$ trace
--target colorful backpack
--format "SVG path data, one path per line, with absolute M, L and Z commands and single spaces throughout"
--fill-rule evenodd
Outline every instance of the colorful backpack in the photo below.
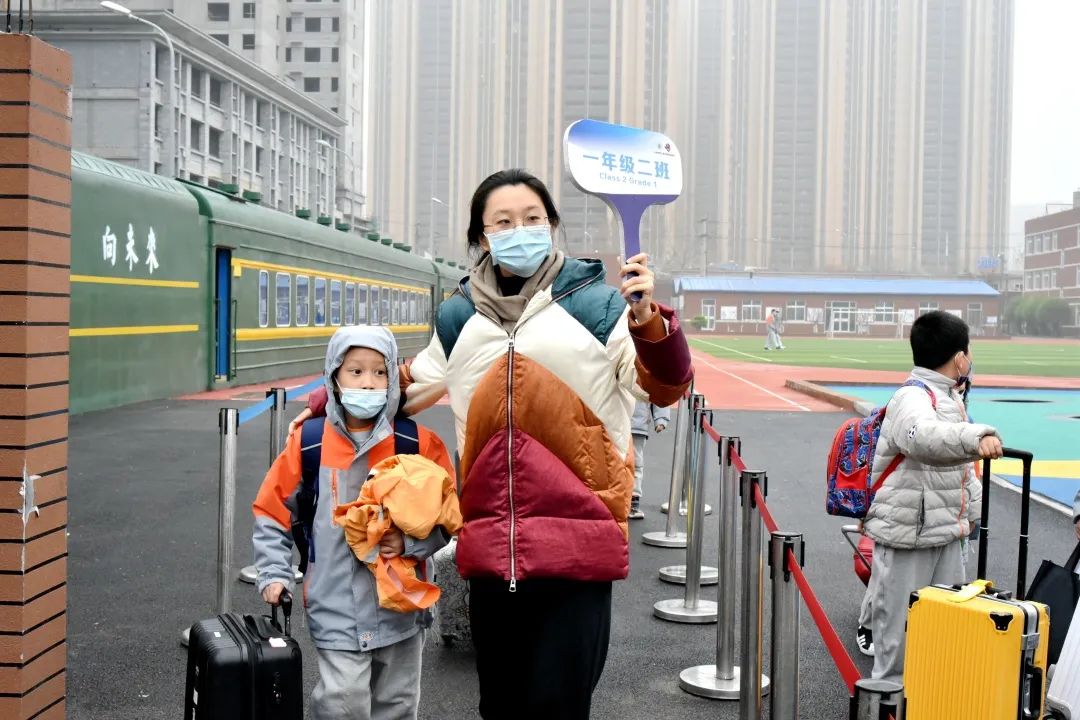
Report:
M 851 418 L 843 423 L 834 436 L 827 464 L 827 479 L 826 510 L 828 514 L 861 519 L 865 517 L 877 491 L 903 460 L 904 456 L 899 454 L 893 459 L 875 483 L 871 487 L 872 465 L 887 406 L 876 408 L 865 418 Z M 935 412 L 937 408 L 935 395 L 928 386 L 917 380 L 910 380 L 901 387 L 922 387 L 927 392 Z

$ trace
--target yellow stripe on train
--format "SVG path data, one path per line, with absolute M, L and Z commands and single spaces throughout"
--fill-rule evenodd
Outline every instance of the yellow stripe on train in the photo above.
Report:
M 333 334 L 340 326 L 315 326 L 311 327 L 254 328 L 241 328 L 236 331 L 236 341 L 253 341 L 318 337 L 327 337 Z M 385 327 L 395 334 L 416 333 L 426 333 L 429 329 L 429 325 L 390 325 Z
M 131 278 L 104 276 L 95 276 L 72 274 L 69 279 L 73 283 L 118 285 L 189 289 L 198 289 L 201 285 L 196 281 L 162 280 L 155 279 Z
M 69 337 L 89 337 L 145 335 L 166 334 L 199 332 L 200 327 L 197 323 L 192 325 L 160 325 L 104 327 L 90 328 L 70 328 Z

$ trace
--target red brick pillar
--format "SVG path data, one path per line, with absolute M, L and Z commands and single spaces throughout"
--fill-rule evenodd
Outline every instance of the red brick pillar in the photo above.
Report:
M 23 35 L 0 35 L 0 719 L 13 720 L 65 718 L 66 647 L 68 362 L 70 247 L 70 166 L 71 63 L 68 55 L 36 38 Z

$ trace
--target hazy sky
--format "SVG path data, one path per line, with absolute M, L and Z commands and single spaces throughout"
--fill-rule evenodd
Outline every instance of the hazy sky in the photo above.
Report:
M 1015 0 L 1012 166 L 1011 201 L 1013 205 L 1053 202 L 1071 202 L 1073 190 L 1080 189 L 1080 79 L 1076 76 L 1080 70 L 1080 0 Z

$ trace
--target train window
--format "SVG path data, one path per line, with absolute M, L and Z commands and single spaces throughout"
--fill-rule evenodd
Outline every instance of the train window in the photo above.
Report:
M 269 302 L 269 276 L 268 271 L 260 270 L 258 277 L 258 327 L 268 327 L 269 310 L 268 306 Z
M 314 324 L 318 326 L 322 326 L 326 325 L 326 279 L 321 277 L 315 277 L 314 282 Z
M 346 325 L 355 325 L 356 296 L 356 283 L 348 282 L 345 286 L 344 315 L 344 320 Z
M 368 287 L 362 283 L 357 289 L 357 323 L 362 325 L 368 323 Z
M 400 301 L 401 291 L 395 288 L 391 291 L 392 305 L 391 311 L 392 315 L 392 324 L 397 325 L 401 323 Z
M 417 293 L 411 292 L 409 300 L 410 304 L 409 311 L 409 323 L 414 325 L 418 324 L 418 302 Z
M 382 288 L 380 307 L 380 316 L 382 324 L 387 325 L 392 324 L 391 315 L 391 292 L 390 288 Z
M 291 275 L 286 273 L 276 273 L 276 327 L 288 326 L 291 324 Z
M 342 294 L 342 284 L 340 280 L 330 280 L 331 293 L 330 306 L 330 324 L 336 326 L 340 325 L 342 316 L 341 308 Z
M 295 314 L 297 326 L 308 326 L 310 319 L 310 280 L 308 276 L 298 275 L 296 278 L 296 310 Z
M 381 317 L 381 307 L 380 288 L 373 285 L 370 290 L 370 325 L 379 325 Z

